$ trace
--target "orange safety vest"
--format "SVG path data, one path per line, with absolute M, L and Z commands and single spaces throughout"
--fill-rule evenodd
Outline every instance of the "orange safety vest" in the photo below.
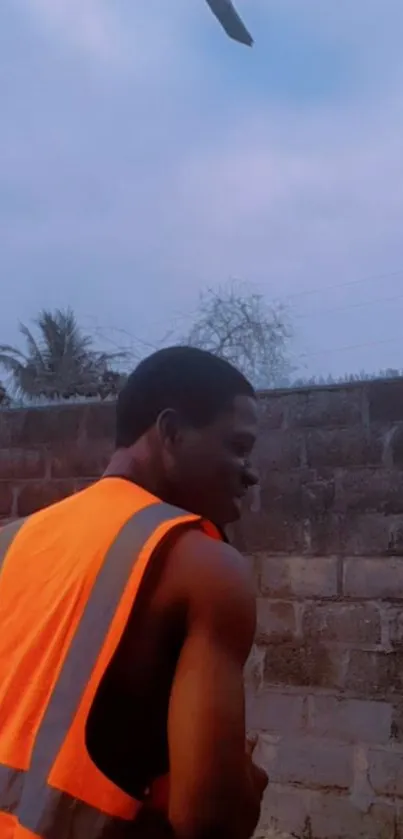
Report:
M 108 478 L 28 518 L 8 525 L 0 531 L 0 839 L 122 839 L 142 806 L 101 773 L 90 758 L 85 745 L 86 720 L 101 681 L 122 637 L 145 571 L 158 546 L 172 529 L 199 521 L 204 530 L 214 538 L 221 538 L 214 527 L 185 511 L 165 504 L 139 487 L 120 478 Z

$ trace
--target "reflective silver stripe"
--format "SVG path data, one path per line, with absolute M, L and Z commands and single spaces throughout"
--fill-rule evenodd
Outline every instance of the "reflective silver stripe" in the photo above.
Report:
M 2 567 L 5 557 L 12 542 L 26 520 L 25 518 L 22 518 L 4 526 L 4 527 L 0 529 L 0 572 Z
M 111 623 L 129 579 L 135 562 L 141 551 L 158 526 L 167 521 L 173 522 L 189 515 L 184 510 L 159 502 L 141 510 L 130 518 L 122 528 L 107 552 L 68 652 L 58 680 L 55 686 L 35 742 L 30 768 L 26 774 L 21 797 L 15 812 L 21 825 L 47 839 L 65 839 L 61 828 L 53 830 L 59 810 L 66 796 L 47 786 L 47 778 L 69 730 L 103 646 Z M 66 839 L 81 839 L 81 835 L 70 827 L 70 833 L 66 833 Z M 92 839 L 92 835 L 97 838 L 104 835 L 100 831 L 91 834 L 84 832 L 84 839 Z M 74 811 L 83 804 L 67 796 Z M 2 792 L 0 788 L 0 809 L 2 809 Z M 93 814 L 99 811 L 87 807 Z
M 117 818 L 109 816 L 82 801 L 76 799 L 68 794 L 47 786 L 43 798 L 43 810 L 40 821 L 35 831 L 44 839 L 129 839 L 134 837 L 133 825 Z M 0 765 L 0 817 L 2 812 L 18 817 L 18 809 L 24 784 L 29 776 L 27 772 L 19 771 Z
M 25 773 L 22 771 L 10 768 L 0 764 L 0 810 L 7 813 L 14 814 L 18 806 L 21 797 Z

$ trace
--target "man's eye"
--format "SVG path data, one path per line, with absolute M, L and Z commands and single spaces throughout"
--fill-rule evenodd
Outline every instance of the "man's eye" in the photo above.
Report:
M 233 449 L 237 456 L 244 458 L 248 456 L 250 453 L 250 447 L 245 444 L 245 442 L 241 441 L 234 441 L 233 445 Z

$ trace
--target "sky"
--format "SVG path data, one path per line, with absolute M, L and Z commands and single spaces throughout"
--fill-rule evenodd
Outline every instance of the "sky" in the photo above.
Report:
M 0 343 L 19 343 L 18 322 L 30 323 L 40 308 L 73 307 L 81 324 L 109 349 L 122 345 L 144 354 L 169 335 L 183 334 L 196 311 L 200 290 L 240 279 L 270 302 L 282 302 L 288 307 L 293 328 L 292 355 L 303 376 L 403 366 L 403 53 L 401 46 L 403 3 L 397 0 L 238 0 L 235 5 L 255 39 L 252 50 L 228 40 L 203 0 L 2 0 L 0 4 Z

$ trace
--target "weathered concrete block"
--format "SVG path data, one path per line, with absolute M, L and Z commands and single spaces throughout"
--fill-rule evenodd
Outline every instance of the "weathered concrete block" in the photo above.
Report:
M 302 625 L 304 635 L 311 639 L 319 638 L 321 642 L 334 642 L 353 645 L 378 645 L 381 641 L 381 620 L 379 608 L 375 604 L 363 603 L 317 603 L 306 606 L 304 611 Z
M 304 729 L 307 697 L 265 689 L 258 694 L 252 691 L 248 691 L 246 697 L 246 716 L 248 729 L 264 731 L 275 733 L 288 734 L 292 732 L 300 732 Z
M 76 491 L 76 484 L 72 481 L 62 480 L 64 481 L 49 481 L 37 482 L 33 481 L 19 487 L 17 491 L 17 515 L 22 517 L 31 514 L 60 500 Z
M 18 430 L 18 424 L 14 427 L 16 434 L 14 441 L 16 445 L 35 445 L 72 442 L 79 438 L 81 431 L 85 414 L 85 408 L 81 405 L 56 405 L 42 408 L 30 408 L 25 411 L 22 426 Z
M 264 647 L 254 644 L 245 667 L 244 676 L 245 684 L 248 690 L 255 692 L 260 690 L 263 684 L 264 674 L 264 666 L 266 651 Z
M 339 697 L 319 695 L 310 695 L 308 699 L 308 725 L 313 734 L 321 737 L 358 743 L 369 743 L 386 744 L 390 738 L 393 710 L 391 703 L 361 700 Z
M 301 467 L 303 456 L 303 435 L 297 432 L 280 430 L 281 431 L 272 431 L 259 437 L 256 446 L 256 458 L 259 468 L 259 472 L 263 475 L 269 470 L 276 469 L 287 470 Z
M 99 478 L 105 470 L 113 450 L 112 444 L 107 440 L 96 442 L 80 442 L 76 444 L 53 447 L 51 459 L 51 474 L 52 478 Z
M 275 642 L 282 642 L 293 637 L 296 631 L 296 622 L 295 607 L 293 603 L 278 600 L 270 601 L 264 598 L 258 598 L 257 603 L 257 640 L 259 644 L 266 641 Z
M 344 687 L 359 696 L 368 698 L 381 696 L 386 697 L 403 691 L 403 654 L 399 653 L 376 652 L 361 650 L 351 650 L 349 654 L 349 661 L 346 673 Z
M 289 394 L 269 393 L 265 393 L 260 395 L 258 406 L 259 410 L 259 427 L 261 434 L 282 428 L 285 424 L 285 420 L 287 412 L 289 399 Z
M 272 552 L 283 552 L 288 553 L 302 552 L 305 546 L 304 523 L 299 517 L 287 515 L 277 509 L 272 510 L 263 505 L 261 510 L 257 512 L 247 510 L 243 513 L 241 521 L 233 527 L 234 543 L 238 549 L 245 553 L 251 553 L 263 551 Z
M 352 514 L 340 518 L 340 533 L 341 553 L 346 556 L 353 555 L 366 556 L 375 555 L 379 556 L 386 555 L 403 555 L 403 515 L 387 515 L 378 513 Z
M 346 428 L 331 429 L 323 428 L 309 430 L 306 435 L 307 466 L 311 468 L 338 468 L 343 467 L 349 469 L 360 466 L 379 466 L 382 460 L 383 442 L 380 433 L 373 431 L 369 432 L 359 425 Z
M 371 422 L 384 423 L 392 423 L 403 420 L 403 379 L 397 379 L 393 381 L 372 381 L 367 384 L 367 388 L 369 408 L 369 418 Z
M 400 839 L 400 834 L 396 835 L 395 816 L 395 807 L 386 803 L 374 803 L 368 813 L 363 813 L 354 806 L 347 793 L 313 791 L 276 784 L 269 784 L 264 797 L 260 827 L 257 833 L 259 839 L 265 835 L 264 829 L 270 826 L 297 839 Z
M 87 405 L 84 417 L 84 425 L 83 432 L 87 440 L 100 441 L 109 440 L 112 445 L 114 444 L 115 428 L 116 423 L 115 419 L 116 411 L 116 406 L 114 402 L 106 402 L 104 403 L 96 403 Z
M 401 604 L 397 605 L 385 605 L 384 618 L 388 625 L 389 637 L 389 641 L 394 649 L 403 652 L 403 610 Z
M 325 389 L 314 389 L 297 393 L 290 393 L 288 408 L 287 423 L 289 427 L 305 428 L 312 427 L 331 427 L 348 426 L 362 423 L 363 415 L 363 401 L 362 388 L 358 387 L 354 388 L 345 388 L 341 387 Z
M 264 680 L 269 685 L 284 685 L 302 687 L 310 686 L 335 689 L 343 685 L 345 664 L 343 651 L 329 649 L 317 642 L 312 644 L 296 640 L 292 642 L 285 642 L 281 645 L 275 644 L 268 644 L 266 650 L 264 673 Z
M 356 512 L 373 512 L 388 515 L 403 513 L 403 471 L 392 469 L 370 468 L 345 470 L 340 478 L 337 509 L 347 514 L 351 511 Z
M 338 562 L 336 557 L 270 556 L 261 556 L 261 577 L 262 593 L 274 597 L 293 597 L 300 598 L 313 597 L 330 598 L 338 595 Z
M 385 456 L 389 461 L 390 464 L 401 469 L 403 466 L 403 423 L 399 423 L 399 425 L 395 426 L 385 434 L 386 439 Z
M 1 481 L 0 479 L 0 518 L 4 518 L 12 516 L 13 509 L 12 511 L 13 502 L 13 486 L 11 482 Z
M 300 784 L 307 787 L 348 789 L 353 781 L 353 773 L 352 750 L 348 744 L 342 744 L 306 736 L 294 736 L 281 738 L 277 741 L 268 735 L 261 734 L 255 759 L 264 766 L 273 782 L 284 784 Z
M 35 449 L 23 448 L 9 448 L 5 449 L 0 449 L 0 479 L 19 480 L 34 478 L 40 478 L 45 476 L 45 454 L 43 449 L 39 448 Z
M 378 795 L 396 796 L 403 799 L 403 751 L 383 750 L 374 748 L 369 751 L 369 779 L 373 788 Z
M 403 558 L 397 557 L 352 557 L 344 559 L 343 570 L 343 592 L 346 597 L 374 599 L 388 599 L 403 600 Z
M 395 839 L 395 808 L 387 803 L 383 802 L 372 803 L 367 813 L 355 806 L 348 794 L 340 795 L 329 793 L 320 794 L 314 793 L 311 797 L 310 803 L 311 807 L 306 826 L 306 833 L 300 838 L 311 837 L 315 839 Z

